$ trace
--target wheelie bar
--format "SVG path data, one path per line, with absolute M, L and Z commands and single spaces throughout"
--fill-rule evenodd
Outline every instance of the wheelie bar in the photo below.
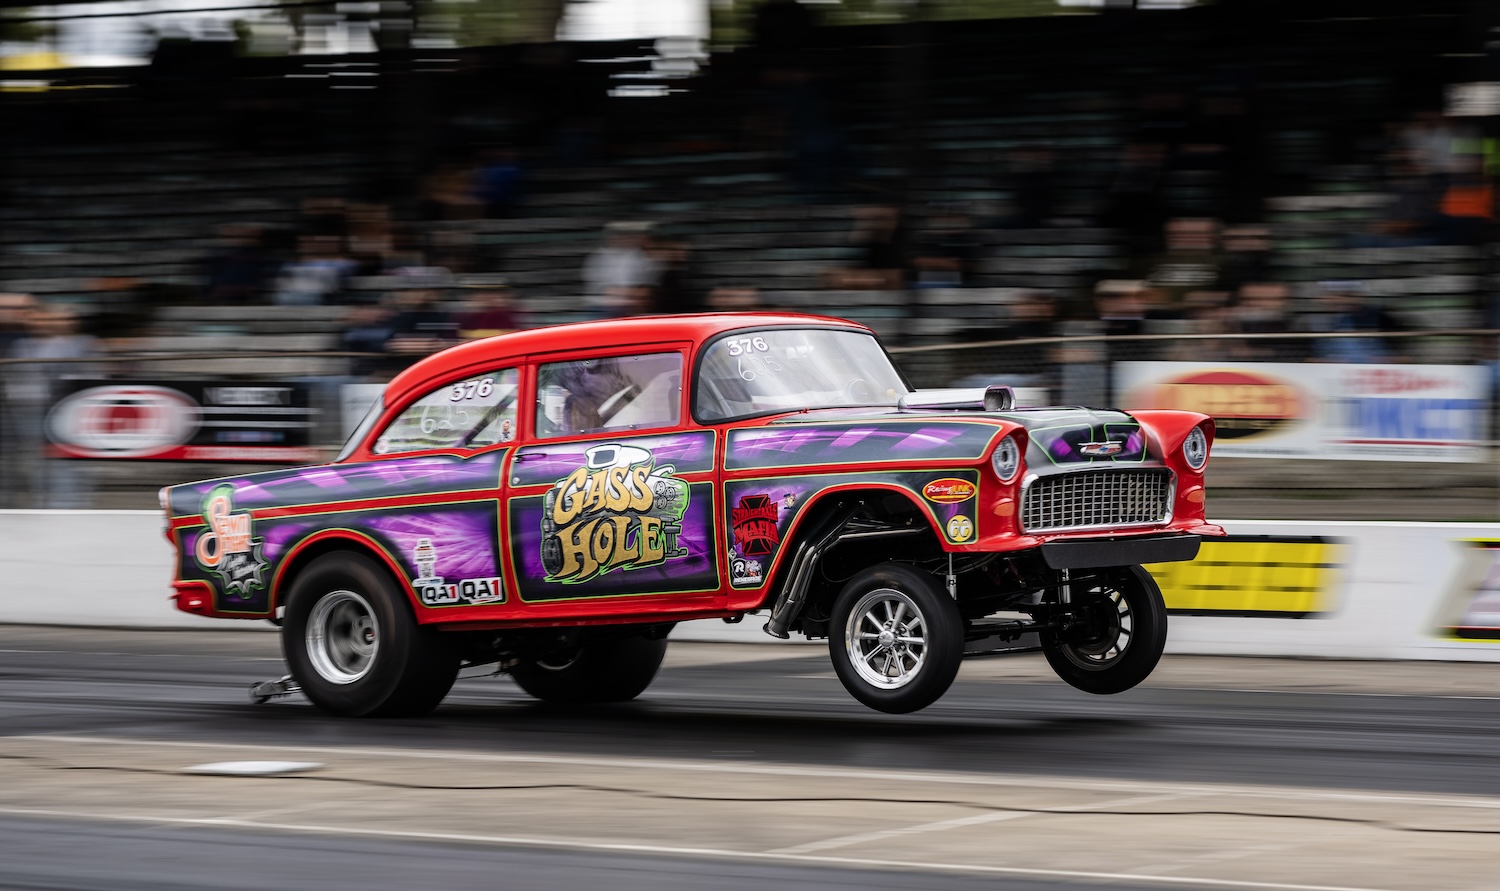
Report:
M 274 698 L 287 696 L 301 692 L 301 687 L 289 674 L 279 679 L 259 682 L 250 686 L 249 693 L 251 700 L 256 704 L 263 704 Z

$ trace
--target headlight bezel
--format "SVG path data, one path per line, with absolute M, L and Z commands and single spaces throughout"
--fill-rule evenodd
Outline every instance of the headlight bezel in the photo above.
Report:
M 1210 445 L 1206 434 L 1201 425 L 1195 427 L 1184 439 L 1181 450 L 1183 459 L 1187 466 L 1194 471 L 1201 471 L 1206 465 L 1210 451 Z
M 1014 481 L 1020 474 L 1022 452 L 1019 444 L 1013 435 L 1006 435 L 997 446 L 991 455 L 991 468 L 1002 483 L 1009 483 Z M 1004 470 L 1006 466 L 1010 467 L 1008 475 Z

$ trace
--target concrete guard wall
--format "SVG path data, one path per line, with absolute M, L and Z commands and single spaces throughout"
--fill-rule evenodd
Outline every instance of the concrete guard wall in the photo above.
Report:
M 1266 540 L 1315 538 L 1332 543 L 1314 575 L 1307 610 L 1296 614 L 1173 614 L 1167 651 L 1178 653 L 1472 661 L 1500 661 L 1500 524 L 1224 521 L 1232 536 Z M 171 549 L 161 534 L 161 515 L 152 511 L 12 511 L 0 511 L 0 622 L 130 628 L 272 629 L 269 623 L 206 619 L 176 611 L 169 600 Z M 765 618 L 752 615 L 736 626 L 716 621 L 685 623 L 673 636 L 678 639 L 778 643 L 760 631 Z M 1281 578 L 1271 566 L 1230 561 L 1215 567 L 1213 579 L 1252 589 L 1259 583 L 1271 587 Z M 1181 609 L 1187 594 L 1167 590 L 1168 604 Z M 1255 607 L 1254 590 L 1245 603 Z

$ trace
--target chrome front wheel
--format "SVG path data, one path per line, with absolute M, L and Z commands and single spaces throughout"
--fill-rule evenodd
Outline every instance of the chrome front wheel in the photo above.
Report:
M 934 576 L 907 564 L 885 563 L 862 571 L 848 582 L 833 604 L 829 646 L 836 673 L 850 694 L 871 708 L 891 713 L 907 713 L 928 706 L 946 691 L 956 676 L 964 645 L 963 623 L 956 603 Z
M 928 649 L 927 633 L 923 617 L 911 597 L 893 588 L 880 588 L 866 594 L 855 604 L 846 623 L 845 636 L 848 659 L 864 681 L 880 689 L 898 689 L 912 682 L 920 675 Z

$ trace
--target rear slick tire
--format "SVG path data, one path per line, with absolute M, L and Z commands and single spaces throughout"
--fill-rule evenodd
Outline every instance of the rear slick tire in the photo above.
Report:
M 1149 573 L 1141 567 L 1129 565 L 1072 593 L 1071 607 L 1085 611 L 1087 626 L 1063 634 L 1045 633 L 1040 637 L 1045 657 L 1058 676 L 1076 689 L 1095 694 L 1108 695 L 1126 691 L 1146 679 L 1158 664 L 1166 642 L 1168 626 L 1167 613 L 1159 587 Z
M 438 632 L 418 626 L 406 597 L 385 567 L 367 555 L 351 552 L 333 552 L 317 558 L 298 575 L 290 589 L 282 634 L 283 652 L 292 675 L 310 701 L 327 712 L 350 717 L 413 717 L 427 714 L 439 705 L 456 680 L 459 664 L 458 654 L 444 646 Z
M 913 712 L 932 704 L 948 690 L 957 674 L 964 647 L 964 625 L 956 603 L 932 575 L 904 564 L 888 563 L 866 569 L 851 578 L 835 600 L 830 622 L 829 649 L 836 675 L 853 697 L 874 710 L 896 714 Z
M 666 653 L 668 641 L 636 634 L 624 637 L 594 641 L 541 658 L 524 661 L 512 667 L 509 672 L 520 687 L 535 698 L 551 703 L 570 704 L 623 702 L 634 699 L 648 687 L 657 673 Z

